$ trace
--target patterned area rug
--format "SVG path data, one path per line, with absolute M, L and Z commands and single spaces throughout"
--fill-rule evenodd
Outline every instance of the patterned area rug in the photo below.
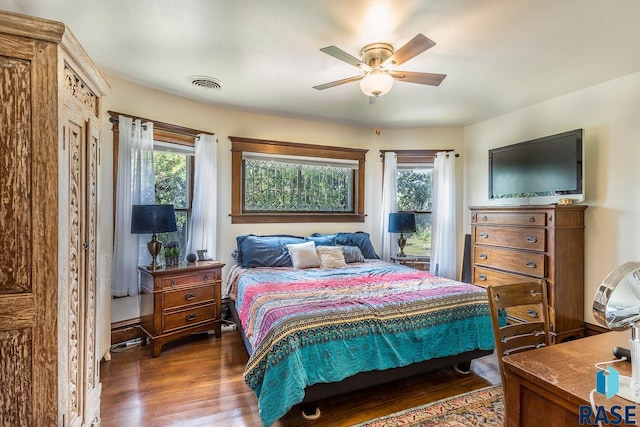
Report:
M 399 412 L 357 425 L 352 427 L 396 427 L 400 426 L 423 427 L 438 426 L 459 427 L 486 427 L 503 426 L 504 415 L 503 394 L 501 384 L 484 388 Z

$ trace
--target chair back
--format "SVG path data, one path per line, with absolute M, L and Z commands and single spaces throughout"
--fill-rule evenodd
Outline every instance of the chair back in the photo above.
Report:
M 493 285 L 487 288 L 495 341 L 503 387 L 505 386 L 505 372 L 502 357 L 511 354 L 550 345 L 547 292 L 546 282 L 543 280 L 530 282 L 513 284 Z M 505 322 L 504 309 L 519 307 L 526 310 L 526 306 L 538 306 L 526 316 L 518 316 L 517 320 L 509 319 Z

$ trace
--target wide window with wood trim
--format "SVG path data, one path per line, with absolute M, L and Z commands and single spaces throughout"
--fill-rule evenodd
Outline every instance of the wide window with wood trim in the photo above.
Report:
M 364 181 L 365 155 L 368 150 L 244 138 L 231 136 L 232 146 L 232 223 L 325 222 L 364 222 Z
M 384 163 L 384 152 L 394 152 L 397 156 L 397 186 L 396 190 L 398 211 L 414 213 L 416 220 L 416 232 L 407 236 L 407 241 L 404 251 L 407 256 L 419 259 L 416 264 L 420 268 L 428 271 L 431 253 L 431 224 L 433 201 L 432 183 L 435 155 L 439 152 L 450 150 L 381 150 L 381 156 Z

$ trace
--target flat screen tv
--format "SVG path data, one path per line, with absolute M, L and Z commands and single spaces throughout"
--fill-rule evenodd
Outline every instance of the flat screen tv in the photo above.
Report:
M 508 204 L 548 204 L 557 203 L 560 198 L 569 198 L 576 202 L 584 202 L 584 167 L 582 142 L 583 138 L 583 129 L 576 130 L 522 142 L 489 150 L 489 199 L 494 202 Z

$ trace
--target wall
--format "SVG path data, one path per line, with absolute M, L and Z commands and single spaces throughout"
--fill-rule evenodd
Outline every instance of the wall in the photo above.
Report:
M 23 13 L 12 0 L 0 0 L 0 10 L 2 10 L 14 12 L 19 13 Z
M 235 236 L 248 233 L 263 234 L 291 233 L 306 235 L 316 232 L 349 231 L 364 231 L 370 233 L 374 245 L 379 253 L 380 241 L 379 234 L 382 170 L 379 149 L 453 148 L 461 152 L 463 145 L 463 129 L 457 128 L 388 129 L 383 128 L 380 136 L 375 135 L 373 126 L 365 128 L 243 112 L 209 106 L 148 88 L 108 76 L 112 91 L 103 104 L 103 111 L 111 110 L 215 133 L 218 138 L 218 239 L 217 258 L 226 264 L 225 273 L 233 261 L 230 254 L 235 247 Z M 230 164 L 231 158 L 229 135 L 234 136 L 370 149 L 366 156 L 365 212 L 367 216 L 364 223 L 340 223 L 296 224 L 294 233 L 291 224 L 232 224 L 229 215 L 231 208 Z M 113 168 L 111 124 L 106 120 L 102 129 L 100 184 L 101 215 L 100 220 L 101 252 L 111 254 L 112 250 L 113 217 L 112 213 L 113 187 L 112 176 Z M 462 194 L 460 190 L 459 241 L 462 247 Z M 458 179 L 462 182 L 463 171 L 461 161 L 458 168 Z M 363 99 L 364 109 L 368 105 Z
M 638 121 L 640 110 L 640 72 L 563 96 L 520 110 L 466 127 L 464 133 L 464 166 L 465 174 L 464 197 L 464 224 L 466 232 L 470 232 L 470 219 L 469 206 L 488 204 L 488 149 L 578 128 L 584 128 L 585 169 L 586 209 L 585 286 L 585 301 L 575 301 L 584 304 L 585 322 L 596 323 L 591 310 L 593 298 L 599 285 L 609 272 L 624 262 L 640 260 L 640 169 L 637 163 L 640 156 Z

